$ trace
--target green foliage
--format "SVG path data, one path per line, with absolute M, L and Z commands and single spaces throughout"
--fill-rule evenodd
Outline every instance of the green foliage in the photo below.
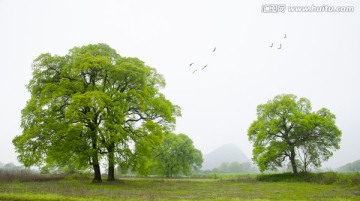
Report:
M 312 165 L 316 167 L 320 166 L 322 161 L 328 160 L 332 155 L 332 151 L 339 149 L 339 145 L 341 137 L 341 132 L 335 124 L 335 115 L 331 113 L 328 109 L 324 108 L 312 113 L 310 101 L 304 98 L 299 99 L 294 95 L 277 95 L 273 100 L 268 101 L 266 104 L 262 104 L 257 107 L 257 119 L 251 125 L 248 130 L 248 136 L 254 147 L 253 152 L 253 161 L 257 163 L 261 172 L 269 169 L 273 170 L 284 165 L 286 160 L 290 161 L 294 173 L 297 174 L 297 164 L 302 163 L 302 171 L 307 172 L 308 167 Z
M 192 171 L 196 171 L 200 169 L 203 161 L 202 154 L 199 150 L 194 147 L 191 139 L 187 135 L 183 134 L 176 134 L 168 133 L 164 138 L 161 144 L 155 149 L 154 154 L 155 158 L 154 159 L 155 165 L 154 163 L 155 168 L 159 174 L 164 176 L 171 177 L 174 175 L 178 175 L 181 173 L 185 175 L 189 175 Z
M 301 173 L 296 175 L 292 173 L 286 172 L 288 173 L 268 174 L 259 174 L 256 178 L 256 180 L 264 182 L 306 182 L 313 183 L 330 185 L 331 184 L 335 184 L 349 186 L 359 186 L 360 184 L 360 174 L 358 173 L 353 173 L 349 174 L 332 172 L 310 173 Z
M 16 150 L 19 154 L 18 158 L 26 167 L 34 165 L 41 167 L 49 165 L 63 167 L 71 163 L 79 170 L 93 165 L 97 179 L 101 181 L 99 163 L 102 157 L 107 156 L 109 169 L 113 168 L 115 163 L 124 163 L 128 166 L 140 168 L 144 166 L 136 166 L 136 161 L 142 161 L 136 156 L 145 156 L 136 152 L 144 152 L 147 146 L 154 146 L 161 140 L 164 130 L 171 130 L 175 123 L 175 117 L 180 115 L 180 108 L 169 101 L 158 90 L 166 85 L 162 75 L 158 74 L 155 69 L 145 65 L 143 61 L 136 58 L 121 57 L 116 51 L 105 44 L 97 44 L 72 48 L 66 56 L 54 56 L 50 54 L 42 54 L 33 62 L 33 76 L 27 87 L 32 96 L 22 111 L 21 126 L 23 130 L 22 135 L 16 136 L 13 141 Z M 151 143 L 142 143 L 144 138 L 152 138 Z
M 216 173 L 243 173 L 258 172 L 257 168 L 252 165 L 252 164 L 247 162 L 245 163 L 234 162 L 228 163 L 230 162 L 223 162 L 219 167 L 215 168 L 211 171 L 209 172 Z
M 91 170 L 90 168 L 86 168 L 76 163 L 78 162 L 74 160 L 75 158 L 73 157 L 68 159 L 70 160 L 65 164 L 60 164 L 48 163 L 44 166 L 41 169 L 41 173 L 46 174 L 72 174 L 85 172 Z

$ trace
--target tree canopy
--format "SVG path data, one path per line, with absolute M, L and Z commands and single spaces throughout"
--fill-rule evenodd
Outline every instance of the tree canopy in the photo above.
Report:
M 189 175 L 192 171 L 200 169 L 203 161 L 202 155 L 201 151 L 195 148 L 191 139 L 187 135 L 183 134 L 178 134 L 168 133 L 164 138 L 161 144 L 155 149 L 154 154 L 155 167 L 158 173 L 165 176 L 170 177 L 177 175 L 181 173 L 185 175 Z
M 169 101 L 159 90 L 165 86 L 165 79 L 153 69 L 137 58 L 123 57 L 105 43 L 72 48 L 67 55 L 63 56 L 52 55 L 48 53 L 40 55 L 33 63 L 33 76 L 27 87 L 31 96 L 22 112 L 21 126 L 23 131 L 21 135 L 15 137 L 13 143 L 19 154 L 18 158 L 26 166 L 34 165 L 42 167 L 48 164 L 64 165 L 70 161 L 80 168 L 92 165 L 94 172 L 94 182 L 101 182 L 100 161 L 104 156 L 108 160 L 108 180 L 114 180 L 114 167 L 115 163 L 137 168 L 144 167 L 138 165 L 141 151 L 161 142 L 164 132 L 172 129 L 175 123 L 175 117 L 180 115 L 180 108 Z M 147 143 L 143 143 L 146 138 Z
M 310 101 L 305 98 L 298 99 L 295 95 L 287 94 L 276 96 L 273 100 L 269 100 L 266 104 L 260 104 L 257 108 L 257 119 L 251 125 L 248 130 L 248 135 L 249 139 L 253 144 L 253 160 L 259 167 L 260 171 L 281 167 L 285 165 L 286 160 L 290 161 L 294 174 L 298 174 L 298 167 L 302 167 L 302 170 L 306 172 L 308 167 L 312 165 L 317 167 L 321 166 L 321 162 L 329 159 L 335 150 L 340 149 L 339 145 L 341 138 L 341 132 L 335 124 L 335 115 L 331 113 L 328 109 L 322 108 L 316 112 L 312 112 Z

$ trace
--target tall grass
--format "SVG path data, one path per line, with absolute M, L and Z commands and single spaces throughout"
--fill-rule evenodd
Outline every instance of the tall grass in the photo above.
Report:
M 23 182 L 34 182 L 49 181 L 60 180 L 65 178 L 65 175 L 45 175 L 33 172 L 29 170 L 13 171 L 0 170 L 0 182 L 12 182 L 16 181 Z
M 351 173 L 346 173 L 328 172 L 324 172 L 322 173 L 301 173 L 297 175 L 295 175 L 292 173 L 267 174 L 260 174 L 255 178 L 259 181 L 268 182 L 307 182 L 321 184 L 336 184 L 352 186 L 356 186 L 360 185 L 360 174 L 359 172 Z

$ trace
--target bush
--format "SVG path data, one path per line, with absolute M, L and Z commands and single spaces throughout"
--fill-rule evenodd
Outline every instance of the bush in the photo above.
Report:
M 317 183 L 326 184 L 332 184 L 338 181 L 339 177 L 337 173 L 333 172 L 326 172 L 324 173 L 316 173 L 321 177 L 313 177 L 315 178 L 315 182 Z
M 14 181 L 27 182 L 47 181 L 56 180 L 60 180 L 64 178 L 64 175 L 44 175 L 36 173 L 33 172 L 28 170 L 24 170 L 16 172 L 14 171 L 10 171 L 0 170 L 0 182 L 10 182 Z
M 288 172 L 287 173 L 283 173 L 269 174 L 259 174 L 256 178 L 256 180 L 266 182 L 291 182 L 298 181 L 299 177 L 300 176 L 294 177 L 296 176 L 292 173 Z
M 261 174 L 256 177 L 256 180 L 266 182 L 306 182 L 322 184 L 333 184 L 346 185 L 351 186 L 360 185 L 360 174 L 359 172 L 355 173 L 343 173 L 329 172 L 326 172 L 322 173 L 299 173 L 297 176 L 292 173 L 270 174 Z

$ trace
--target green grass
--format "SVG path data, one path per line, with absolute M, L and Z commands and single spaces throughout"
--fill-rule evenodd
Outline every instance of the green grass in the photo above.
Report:
M 123 178 L 114 182 L 104 182 L 100 184 L 93 184 L 90 177 L 77 175 L 58 180 L 32 181 L 25 182 L 17 181 L 12 181 L 0 182 L 0 200 L 92 200 L 255 200 L 263 201 L 268 200 L 330 200 L 338 201 L 353 200 L 360 200 L 360 186 L 358 185 L 334 182 L 328 184 L 317 182 L 319 180 L 309 181 L 303 180 L 290 174 L 276 174 L 272 175 L 217 175 L 217 179 L 214 179 L 214 175 L 170 179 L 156 178 Z M 311 178 L 319 177 L 317 173 L 311 176 Z M 275 182 L 273 178 L 282 178 Z
M 355 186 L 360 185 L 360 173 L 357 172 L 353 173 L 345 173 L 328 172 L 324 172 L 320 173 L 301 173 L 295 177 L 293 173 L 270 174 L 260 174 L 256 176 L 257 181 L 272 182 L 305 182 L 321 184 L 337 184 L 351 186 Z

